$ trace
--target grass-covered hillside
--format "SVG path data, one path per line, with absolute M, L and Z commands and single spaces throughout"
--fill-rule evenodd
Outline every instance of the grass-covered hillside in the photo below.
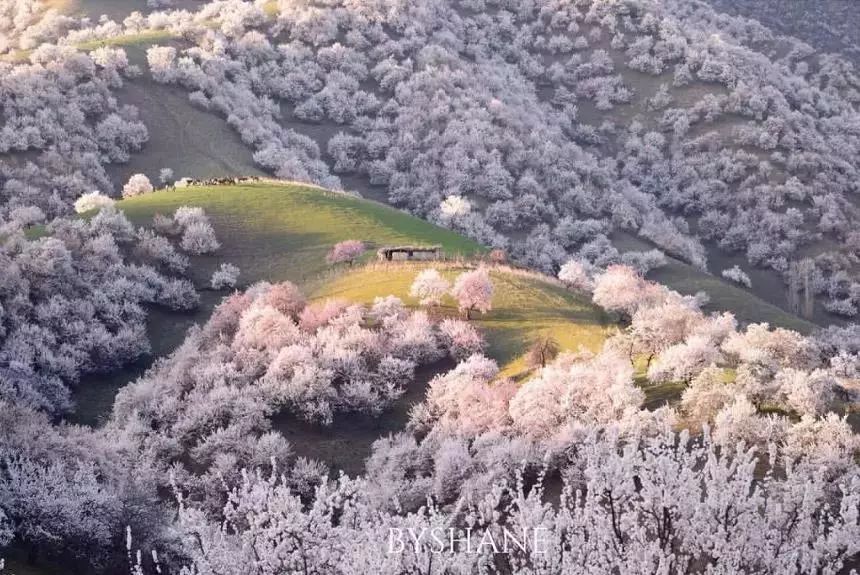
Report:
M 492 270 L 490 274 L 494 286 L 493 309 L 485 315 L 477 315 L 474 320 L 487 337 L 488 345 L 487 353 L 499 362 L 504 374 L 516 377 L 528 370 L 523 356 L 530 345 L 542 337 L 552 337 L 563 350 L 576 350 L 581 346 L 597 352 L 608 330 L 608 318 L 583 295 L 574 293 L 538 275 L 500 267 Z M 410 286 L 419 270 L 431 265 L 435 267 L 451 282 L 465 267 L 457 264 L 424 264 L 392 264 L 370 265 L 343 274 L 325 283 L 313 292 L 314 297 L 337 297 L 369 303 L 380 294 L 394 294 L 410 305 L 417 305 L 417 301 L 409 295 Z M 446 316 L 457 316 L 456 303 L 449 296 L 434 313 Z
M 472 240 L 381 204 L 311 186 L 269 181 L 230 186 L 202 186 L 160 191 L 120 201 L 118 205 L 135 225 L 150 226 L 156 213 L 168 215 L 181 206 L 200 206 L 209 214 L 221 247 L 215 255 L 192 257 L 191 274 L 195 285 L 205 288 L 213 271 L 225 261 L 241 268 L 240 287 L 259 281 L 293 281 L 311 298 L 341 297 L 367 303 L 379 295 L 395 294 L 411 305 L 415 303 L 408 295 L 409 287 L 421 264 L 330 267 L 324 257 L 333 244 L 346 239 L 360 239 L 369 247 L 365 262 L 375 262 L 375 248 L 388 245 L 410 244 L 441 245 L 448 259 L 474 259 L 486 251 Z M 551 335 L 563 349 L 576 349 L 581 345 L 594 350 L 605 336 L 607 321 L 604 315 L 584 299 L 537 275 L 494 270 L 496 293 L 493 312 L 476 320 L 488 336 L 489 352 L 511 376 L 523 373 L 523 356 L 530 344 L 542 335 Z M 686 293 L 704 289 L 712 295 L 714 309 L 735 311 L 742 322 L 762 322 L 807 331 L 811 324 L 764 302 L 751 293 L 678 262 L 659 272 L 661 281 Z M 167 354 L 180 343 L 190 325 L 203 322 L 225 293 L 203 290 L 200 309 L 188 314 L 153 310 L 148 328 L 154 357 Z M 137 377 L 149 363 L 145 362 L 136 368 L 83 381 L 77 394 L 79 420 L 92 423 L 109 411 L 116 389 Z M 452 279 L 456 274 L 458 263 L 446 263 L 444 273 Z M 454 302 L 448 299 L 439 313 L 456 314 Z
M 210 217 L 221 247 L 215 255 L 192 257 L 191 273 L 195 286 L 206 287 L 213 271 L 223 262 L 233 263 L 241 268 L 240 285 L 245 286 L 258 281 L 294 281 L 311 297 L 320 289 L 319 297 L 324 297 L 327 282 L 342 271 L 327 264 L 324 257 L 333 244 L 346 239 L 359 239 L 368 245 L 367 259 L 375 259 L 374 248 L 387 245 L 412 244 L 440 245 L 449 258 L 472 258 L 485 252 L 484 248 L 463 236 L 377 203 L 304 185 L 267 182 L 257 182 L 238 186 L 195 187 L 161 191 L 120 201 L 118 205 L 135 225 L 150 226 L 156 213 L 168 215 L 181 206 L 201 206 Z M 154 356 L 167 354 L 178 345 L 191 325 L 205 320 L 225 292 L 202 291 L 201 308 L 188 315 L 154 309 L 148 326 Z M 114 391 L 141 373 L 143 366 L 106 377 L 99 376 L 83 382 L 77 395 L 79 420 L 92 423 L 110 410 Z M 547 285 L 547 301 L 562 301 L 559 288 Z M 394 290 L 399 274 L 394 274 L 389 292 L 384 285 L 375 295 L 386 295 Z M 524 287 L 524 300 L 536 297 L 525 293 L 536 291 L 529 287 L 531 280 L 518 280 Z M 516 351 L 507 350 L 499 357 L 503 362 L 517 355 Z M 598 317 L 589 306 L 588 314 Z M 513 342 L 516 330 L 510 329 Z
M 168 215 L 181 206 L 198 206 L 207 210 L 222 246 L 214 256 L 194 257 L 191 272 L 195 285 L 205 289 L 214 270 L 225 261 L 241 268 L 240 287 L 259 281 L 293 280 L 310 297 L 336 296 L 366 302 L 380 295 L 395 294 L 414 304 L 408 296 L 409 286 L 417 272 L 415 266 L 331 267 L 324 257 L 333 244 L 346 239 L 360 239 L 371 248 L 365 259 L 374 260 L 373 247 L 410 243 L 441 245 L 448 257 L 468 259 L 485 251 L 480 245 L 460 235 L 381 204 L 311 186 L 263 181 L 235 186 L 196 187 L 160 191 L 120 201 L 118 205 L 137 226 L 151 226 L 156 213 Z M 594 350 L 604 338 L 606 318 L 585 300 L 533 275 L 494 272 L 497 292 L 493 313 L 477 320 L 487 334 L 491 354 L 511 376 L 523 373 L 523 356 L 529 345 L 543 335 L 551 335 L 563 349 L 577 349 L 581 344 Z M 812 324 L 763 301 L 750 292 L 671 258 L 669 264 L 648 276 L 683 293 L 707 292 L 711 299 L 709 309 L 733 311 L 742 323 L 763 322 L 804 332 L 812 331 Z M 169 312 L 159 308 L 152 310 L 148 329 L 154 357 L 167 354 L 181 342 L 190 325 L 203 322 L 225 293 L 203 290 L 200 308 L 192 313 Z M 77 389 L 78 421 L 93 423 L 110 410 L 115 390 L 140 375 L 150 362 L 146 360 L 131 368 L 109 375 L 88 376 Z M 646 243 L 629 237 L 615 240 L 625 250 L 650 250 Z M 452 301 L 448 300 L 441 313 L 455 314 Z M 444 272 L 451 277 L 458 272 L 453 264 Z
M 208 213 L 222 246 L 215 255 L 195 257 L 190 270 L 196 286 L 206 286 L 213 271 L 224 261 L 241 267 L 240 285 L 248 285 L 257 281 L 294 281 L 312 298 L 339 297 L 370 303 L 375 296 L 393 294 L 415 304 L 408 296 L 409 287 L 419 267 L 412 264 L 369 265 L 352 268 L 329 266 L 324 257 L 333 244 L 346 239 L 359 239 L 370 247 L 364 260 L 375 260 L 375 247 L 405 244 L 441 245 L 448 259 L 480 257 L 485 248 L 462 236 L 376 202 L 298 184 L 257 182 L 234 186 L 194 187 L 161 191 L 124 200 L 117 203 L 135 225 L 150 225 L 155 214 L 169 214 L 181 206 L 200 206 Z M 492 273 L 496 289 L 493 311 L 476 322 L 487 331 L 490 354 L 513 375 L 523 370 L 522 356 L 530 344 L 542 334 L 549 334 L 565 349 L 577 349 L 580 344 L 594 350 L 604 338 L 607 320 L 600 311 L 583 298 L 535 275 L 496 270 Z M 225 293 L 203 291 L 200 310 L 188 315 L 154 310 L 149 327 L 154 356 L 167 353 L 180 343 L 190 324 L 203 321 Z M 134 370 L 108 377 L 107 385 L 81 385 L 78 394 L 80 419 L 91 422 L 109 410 L 114 390 L 138 374 Z M 454 278 L 459 264 L 445 263 L 445 274 Z M 456 314 L 453 300 L 444 304 L 440 313 Z
M 246 285 L 261 280 L 276 281 L 286 279 L 305 286 L 312 282 L 319 284 L 321 274 L 332 269 L 325 261 L 325 254 L 334 243 L 346 239 L 361 239 L 371 248 L 408 243 L 441 245 L 448 257 L 470 257 L 485 251 L 477 243 L 460 235 L 381 204 L 307 185 L 263 181 L 233 186 L 193 187 L 153 193 L 123 200 L 118 205 L 136 225 L 150 225 L 156 212 L 167 215 L 182 205 L 203 207 L 209 215 L 222 246 L 216 256 L 195 257 L 191 272 L 199 285 L 205 284 L 214 269 L 223 261 L 234 263 L 242 269 L 241 283 Z M 671 258 L 669 265 L 652 273 L 654 279 L 685 294 L 705 290 L 711 298 L 713 309 L 733 311 L 742 322 L 762 322 L 807 332 L 813 327 L 811 323 L 765 302 L 752 293 Z M 627 236 L 616 240 L 623 250 L 647 250 L 653 246 Z
M 208 214 L 222 247 L 212 256 L 192 257 L 190 272 L 196 286 L 207 286 L 212 272 L 223 262 L 233 263 L 241 268 L 240 288 L 259 281 L 291 280 L 311 299 L 339 298 L 370 304 L 376 296 L 395 295 L 416 308 L 418 303 L 408 295 L 413 278 L 424 266 L 435 266 L 451 281 L 487 252 L 472 240 L 379 203 L 304 185 L 266 181 L 233 186 L 194 187 L 160 191 L 120 201 L 118 205 L 136 226 L 150 226 L 156 213 L 168 215 L 181 206 L 201 206 Z M 612 326 L 609 318 L 584 295 L 570 292 L 546 276 L 498 266 L 490 272 L 494 285 L 493 310 L 473 320 L 487 337 L 487 354 L 497 360 L 506 375 L 517 376 L 527 373 L 524 356 L 530 345 L 541 336 L 550 335 L 562 349 L 577 350 L 581 345 L 596 352 Z M 276 418 L 274 427 L 294 443 L 299 454 L 315 457 L 352 472 L 360 472 L 374 439 L 403 428 L 412 404 L 424 399 L 424 385 L 432 376 L 453 366 L 446 361 L 420 369 L 416 383 L 382 418 L 344 418 L 334 429 L 305 424 L 291 418 Z M 149 333 L 154 355 L 166 355 L 180 343 L 192 322 L 203 323 L 226 292 L 203 290 L 200 308 L 191 315 L 152 310 Z M 115 391 L 141 374 L 139 368 L 82 384 L 77 394 L 79 419 L 93 424 L 110 411 Z M 377 263 L 376 247 L 406 244 L 441 245 L 447 261 Z M 327 264 L 325 255 L 336 242 L 354 238 L 367 243 L 367 254 L 353 266 Z M 448 296 L 440 307 L 429 310 L 434 317 L 458 315 L 455 302 Z
M 441 245 L 447 255 L 468 257 L 485 251 L 478 244 L 462 236 L 383 205 L 306 185 L 268 182 L 255 182 L 236 186 L 193 187 L 157 192 L 121 201 L 118 205 L 135 225 L 148 225 L 156 213 L 168 215 L 181 206 L 201 206 L 210 217 L 222 247 L 214 257 L 197 258 L 192 266 L 195 279 L 206 280 L 221 261 L 229 261 L 241 267 L 243 285 L 261 280 L 277 281 L 286 279 L 303 285 L 329 269 L 324 257 L 333 244 L 346 239 L 360 239 L 370 248 L 409 243 Z
M 743 323 L 760 323 L 765 322 L 777 327 L 782 327 L 806 334 L 811 333 L 817 326 L 811 321 L 791 313 L 772 303 L 763 299 L 757 291 L 739 286 L 717 275 L 706 273 L 690 265 L 675 258 L 669 257 L 666 265 L 649 272 L 648 278 L 686 295 L 692 295 L 703 291 L 709 296 L 709 304 L 705 306 L 705 310 L 731 311 Z M 762 270 L 757 270 L 750 273 L 757 285 L 767 285 L 767 289 L 776 294 L 772 299 L 778 300 L 784 291 L 783 281 Z M 652 245 L 638 238 L 625 234 L 618 234 L 612 238 L 620 251 L 639 251 L 651 249 Z M 727 267 L 737 262 L 733 260 Z

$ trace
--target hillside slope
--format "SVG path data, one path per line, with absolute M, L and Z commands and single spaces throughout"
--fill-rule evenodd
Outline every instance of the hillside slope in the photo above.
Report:
M 309 284 L 321 281 L 321 276 L 330 270 L 324 256 L 332 245 L 344 239 L 361 239 L 370 247 L 406 243 L 439 244 L 449 256 L 469 257 L 485 251 L 478 244 L 462 236 L 377 203 L 309 186 L 284 183 L 260 182 L 236 186 L 194 187 L 169 191 L 165 190 L 121 201 L 117 204 L 135 225 L 150 226 L 156 213 L 168 215 L 181 206 L 200 206 L 208 213 L 222 247 L 215 255 L 192 257 L 191 277 L 196 286 L 206 288 L 213 271 L 223 262 L 233 263 L 241 268 L 240 285 L 246 286 L 258 281 L 292 281 L 307 291 Z M 183 340 L 186 330 L 193 324 L 203 322 L 226 293 L 203 290 L 201 294 L 201 306 L 193 313 L 181 314 L 152 309 L 148 328 L 154 358 L 169 353 Z M 76 421 L 93 424 L 110 409 L 115 391 L 142 373 L 150 362 L 145 361 L 120 373 L 85 378 L 78 388 Z
M 450 194 L 468 199 L 473 209 L 453 219 L 457 228 L 487 244 L 506 248 L 514 260 L 547 272 L 571 257 L 606 261 L 605 239 L 614 232 L 631 232 L 698 268 L 719 276 L 727 259 L 737 260 L 746 272 L 769 271 L 750 288 L 760 297 L 786 309 L 786 283 L 795 298 L 798 282 L 819 299 L 818 321 L 857 315 L 857 241 L 850 224 L 857 213 L 857 78 L 850 63 L 813 51 L 799 41 L 778 36 L 756 22 L 721 15 L 699 1 L 482 3 L 441 0 L 427 10 L 425 2 L 404 2 L 397 11 L 336 1 L 321 7 L 279 3 L 280 11 L 233 30 L 220 27 L 226 41 L 215 50 L 203 39 L 190 48 L 155 47 L 146 54 L 154 80 L 186 88 L 200 104 L 224 117 L 249 119 L 234 127 L 256 148 L 255 160 L 266 171 L 282 178 L 309 180 L 328 187 L 348 186 L 434 221 L 442 217 L 442 202 Z M 327 25 L 318 29 L 300 23 L 318 18 Z M 369 21 L 382 23 L 379 30 L 366 26 Z
M 362 301 L 390 293 L 405 297 L 415 272 L 408 267 L 381 273 L 373 268 L 351 270 L 342 276 L 325 262 L 325 254 L 334 243 L 346 239 L 360 239 L 371 247 L 409 243 L 441 245 L 448 256 L 467 258 L 481 254 L 485 249 L 470 239 L 381 204 L 312 186 L 270 181 L 231 186 L 203 186 L 161 191 L 120 201 L 118 205 L 135 225 L 150 226 L 155 213 L 169 214 L 181 206 L 200 206 L 208 213 L 222 246 L 216 255 L 192 257 L 191 276 L 197 287 L 206 287 L 212 272 L 225 261 L 241 268 L 240 285 L 245 286 L 258 281 L 293 281 L 312 297 L 342 296 Z M 496 311 L 483 321 L 488 332 L 492 353 L 513 375 L 522 370 L 521 355 L 539 333 L 550 332 L 565 348 L 576 349 L 580 343 L 591 348 L 602 339 L 604 317 L 589 304 L 555 286 L 524 276 L 499 278 L 500 299 Z M 659 272 L 660 280 L 686 293 L 704 289 L 715 295 L 712 309 L 735 311 L 742 322 L 761 322 L 808 331 L 812 325 L 762 301 L 754 295 L 678 262 Z M 203 290 L 200 309 L 185 315 L 153 309 L 148 326 L 154 358 L 168 353 L 180 343 L 190 325 L 204 321 L 225 293 Z M 92 376 L 81 382 L 76 397 L 79 407 L 75 417 L 78 422 L 93 423 L 109 411 L 115 391 L 141 374 L 150 362 L 145 361 L 113 376 Z M 565 323 L 582 324 L 569 330 Z
M 714 311 L 732 311 L 741 323 L 759 323 L 766 322 L 774 326 L 788 328 L 807 335 L 818 327 L 811 321 L 793 314 L 774 304 L 771 300 L 779 300 L 784 288 L 779 278 L 769 277 L 768 273 L 762 270 L 756 276 L 751 272 L 756 286 L 766 286 L 773 292 L 771 298 L 766 301 L 760 293 L 763 287 L 757 290 L 744 288 L 716 275 L 705 273 L 675 258 L 669 257 L 666 265 L 649 272 L 647 277 L 685 295 L 693 295 L 701 291 L 708 295 L 710 301 L 703 309 Z M 652 244 L 626 234 L 615 234 L 612 240 L 621 252 L 648 250 L 652 248 Z
M 477 315 L 473 321 L 486 336 L 488 344 L 487 354 L 498 361 L 505 375 L 516 377 L 524 374 L 527 370 L 523 356 L 530 344 L 544 336 L 553 337 L 561 349 L 576 351 L 581 346 L 594 352 L 598 351 L 609 328 L 609 318 L 591 303 L 587 295 L 574 293 L 541 276 L 504 267 L 491 268 L 490 275 L 494 286 L 493 309 L 485 315 Z M 417 300 L 409 296 L 410 285 L 419 271 L 432 265 L 426 264 L 397 264 L 371 265 L 345 273 L 327 282 L 312 292 L 314 297 L 337 297 L 370 304 L 378 294 L 391 294 L 401 298 L 409 305 L 417 306 Z M 467 267 L 459 264 L 433 264 L 450 282 Z M 458 316 L 456 306 L 451 298 L 446 298 L 442 306 L 432 311 L 440 316 Z

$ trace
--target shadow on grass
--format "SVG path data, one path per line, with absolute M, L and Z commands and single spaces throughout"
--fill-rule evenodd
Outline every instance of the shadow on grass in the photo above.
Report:
M 411 408 L 424 399 L 429 382 L 437 375 L 448 371 L 454 367 L 455 362 L 447 358 L 433 364 L 416 368 L 415 377 L 404 393 L 392 406 L 377 417 L 365 414 L 336 414 L 332 425 L 328 427 L 309 423 L 288 412 L 281 412 L 272 418 L 273 429 L 281 433 L 291 444 L 297 456 L 315 459 L 326 463 L 335 473 L 342 471 L 353 477 L 364 472 L 366 458 L 371 454 L 372 444 L 378 439 L 402 431 L 406 426 Z

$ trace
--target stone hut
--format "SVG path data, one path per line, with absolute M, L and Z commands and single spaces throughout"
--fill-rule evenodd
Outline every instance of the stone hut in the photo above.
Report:
M 443 254 L 442 247 L 438 245 L 430 246 L 410 246 L 389 246 L 380 248 L 377 252 L 378 261 L 431 261 L 441 259 Z

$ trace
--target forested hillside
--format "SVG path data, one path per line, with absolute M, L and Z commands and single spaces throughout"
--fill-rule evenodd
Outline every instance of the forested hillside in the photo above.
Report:
M 860 567 L 860 87 L 855 7 L 841 0 L 743 3 L 733 0 L 8 0 L 0 3 L 0 572 L 18 574 L 329 575 L 848 574 Z
M 154 11 L 93 27 L 80 24 L 60 41 L 90 48 L 95 66 L 125 72 L 125 58 L 111 46 L 128 42 L 168 43 L 148 50 L 143 77 L 186 88 L 192 105 L 224 118 L 254 152 L 254 160 L 264 170 L 284 178 L 348 187 L 462 230 L 479 241 L 507 249 L 518 261 L 550 271 L 572 256 L 601 266 L 613 258 L 612 231 L 626 230 L 654 243 L 658 248 L 718 276 L 738 260 L 753 277 L 757 268 L 770 269 L 751 289 L 787 309 L 826 319 L 824 313 L 852 317 L 856 313 L 856 236 L 848 224 L 856 214 L 857 79 L 850 62 L 770 31 L 760 23 L 718 14 L 700 2 L 404 3 L 378 5 L 215 2 L 198 11 Z M 147 133 L 122 122 L 135 121 L 129 110 L 117 110 L 98 133 L 85 139 L 99 141 L 99 155 L 80 174 L 90 182 L 105 185 L 92 163 L 126 161 L 128 154 L 144 145 Z M 51 149 L 52 136 L 8 143 L 6 150 Z M 51 54 L 53 72 L 19 64 L 29 77 L 57 73 L 56 66 L 69 55 Z M 156 123 L 172 108 L 136 99 Z M 63 36 L 59 18 L 50 19 L 49 37 Z M 81 80 L 72 77 L 51 90 L 68 90 Z M 446 208 L 445 198 L 466 199 L 457 209 Z M 27 109 L 7 110 L 29 125 Z

